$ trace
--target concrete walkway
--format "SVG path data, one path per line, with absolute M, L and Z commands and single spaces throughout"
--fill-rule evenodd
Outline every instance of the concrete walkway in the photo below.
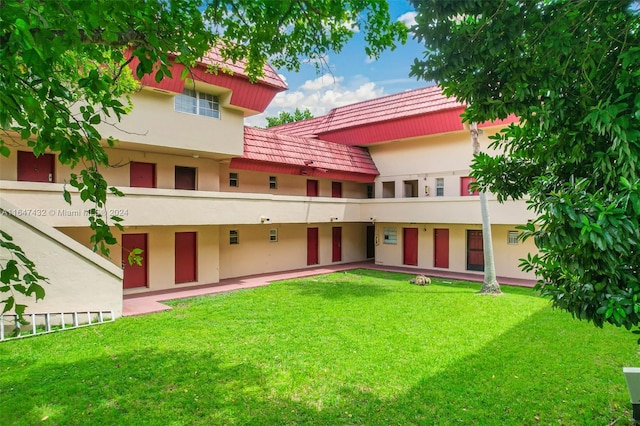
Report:
M 325 274 L 333 272 L 356 269 L 360 268 L 412 274 L 422 274 L 426 276 L 478 282 L 482 282 L 483 274 L 457 273 L 439 270 L 432 270 L 378 265 L 371 261 L 331 265 L 240 277 L 220 280 L 219 283 L 151 292 L 125 295 L 123 302 L 123 316 L 143 315 L 172 309 L 161 302 L 165 301 L 218 293 L 267 285 L 271 282 L 290 279 Z M 532 280 L 498 277 L 498 282 L 502 285 L 533 287 L 536 281 Z

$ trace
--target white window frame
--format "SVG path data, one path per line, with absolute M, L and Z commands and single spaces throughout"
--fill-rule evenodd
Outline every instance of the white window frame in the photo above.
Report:
M 239 231 L 237 230 L 230 230 L 229 233 L 229 244 L 232 245 L 239 245 Z
M 440 197 L 443 196 L 444 196 L 444 178 L 436 178 L 435 183 L 436 181 L 436 193 L 435 195 Z
M 517 231 L 508 231 L 507 240 L 507 244 L 510 245 L 518 245 L 519 243 L 519 232 Z
M 239 177 L 238 173 L 232 172 L 230 172 L 229 175 L 229 187 L 239 187 Z
M 278 234 L 277 229 L 270 229 L 269 232 L 269 241 L 272 242 L 277 242 L 278 240 Z
M 204 93 L 194 90 L 185 88 L 182 94 L 175 95 L 174 104 L 174 111 L 203 116 L 211 118 L 220 119 L 220 107 L 219 98 L 212 94 Z
M 390 228 L 385 227 L 384 229 L 383 227 L 383 244 L 397 245 L 397 229 L 388 227 Z

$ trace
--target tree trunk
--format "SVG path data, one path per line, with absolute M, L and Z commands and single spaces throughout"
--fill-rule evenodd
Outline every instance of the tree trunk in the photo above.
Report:
M 483 241 L 484 267 L 484 280 L 479 294 L 492 294 L 494 295 L 501 294 L 501 289 L 496 277 L 491 228 L 487 197 L 486 192 L 480 191 L 479 195 L 482 221 Z M 477 123 L 470 123 L 470 131 L 472 142 L 473 152 L 474 156 L 480 152 L 480 147 L 478 137 Z

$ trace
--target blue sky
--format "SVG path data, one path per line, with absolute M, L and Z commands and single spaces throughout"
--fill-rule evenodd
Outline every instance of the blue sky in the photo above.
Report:
M 424 49 L 410 37 L 407 43 L 398 47 L 393 51 L 385 51 L 378 61 L 371 61 L 365 54 L 362 34 L 357 33 L 339 54 L 330 53 L 327 59 L 329 70 L 325 69 L 318 74 L 314 64 L 303 64 L 298 73 L 282 70 L 277 70 L 289 86 L 289 90 L 277 95 L 265 113 L 245 119 L 247 125 L 266 126 L 265 116 L 276 116 L 282 111 L 292 112 L 297 107 L 303 110 L 308 107 L 315 116 L 326 114 L 331 108 L 421 87 L 432 84 L 409 76 L 410 67 L 414 59 L 422 56 Z M 415 13 L 411 5 L 406 0 L 389 0 L 391 19 L 402 20 L 411 25 Z

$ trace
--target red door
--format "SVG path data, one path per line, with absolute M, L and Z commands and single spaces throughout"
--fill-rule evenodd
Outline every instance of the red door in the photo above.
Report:
M 404 228 L 403 239 L 403 264 L 407 265 L 411 265 L 418 266 L 418 228 Z
M 196 190 L 196 169 L 192 167 L 175 166 L 175 189 L 192 190 Z
M 146 287 L 148 285 L 147 280 L 147 267 L 148 261 L 147 238 L 147 234 L 122 234 L 122 263 L 124 272 L 123 285 L 124 288 Z M 130 265 L 128 259 L 130 252 L 135 248 L 141 249 L 142 265 L 138 265 L 136 264 Z
M 449 229 L 434 229 L 434 267 L 445 268 L 449 268 Z
M 197 241 L 195 232 L 177 232 L 175 235 L 175 282 L 176 284 L 196 281 L 197 257 Z
M 55 154 L 42 154 L 37 157 L 31 152 L 22 151 L 18 151 L 17 162 L 17 177 L 18 181 L 43 182 L 54 182 L 54 176 Z
M 461 196 L 475 196 L 479 195 L 479 191 L 472 191 L 469 187 L 471 183 L 475 182 L 475 179 L 471 177 L 461 177 Z
M 482 230 L 467 230 L 467 270 L 484 271 L 483 237 Z
M 314 196 L 312 197 L 318 196 L 318 181 L 316 180 L 307 180 L 307 196 Z
M 156 188 L 155 169 L 155 164 L 150 163 L 134 162 L 130 162 L 130 187 Z
M 338 262 L 342 261 L 341 240 L 342 242 L 342 227 L 332 227 L 332 262 Z
M 335 198 L 342 198 L 342 183 L 340 182 L 332 182 L 332 197 Z
M 318 248 L 318 228 L 307 228 L 307 265 L 314 265 L 319 263 Z

